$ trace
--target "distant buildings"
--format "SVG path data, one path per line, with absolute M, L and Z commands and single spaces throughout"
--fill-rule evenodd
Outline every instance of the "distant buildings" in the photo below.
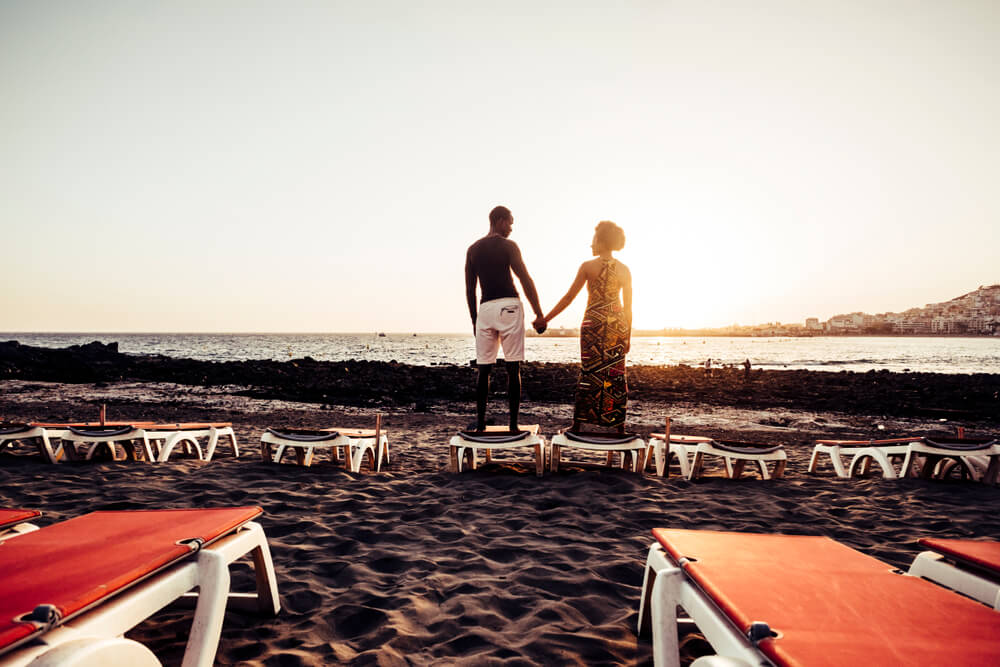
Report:
M 1000 284 L 989 286 L 982 286 L 974 291 L 946 302 L 927 305 L 923 308 L 913 308 L 901 313 L 886 313 L 871 315 L 859 312 L 834 316 L 826 322 L 820 322 L 814 317 L 806 321 L 806 330 L 827 334 L 887 334 L 910 335 L 1000 335 Z

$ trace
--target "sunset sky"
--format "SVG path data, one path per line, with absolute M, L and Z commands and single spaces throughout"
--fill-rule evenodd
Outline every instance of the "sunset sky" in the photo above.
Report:
M 515 214 L 514 233 L 547 311 L 567 289 L 601 219 L 617 221 L 628 234 L 620 259 L 633 269 L 636 327 L 700 327 L 828 317 L 846 311 L 893 312 L 950 298 L 1000 280 L 1000 85 L 1000 3 L 899 1 L 625 2 L 48 2 L 0 1 L 0 223 L 3 233 L 0 331 L 337 331 L 462 332 L 469 329 L 462 274 L 466 247 L 487 231 L 487 213 L 501 203 Z M 582 296 L 553 325 L 578 326 L 585 302 Z

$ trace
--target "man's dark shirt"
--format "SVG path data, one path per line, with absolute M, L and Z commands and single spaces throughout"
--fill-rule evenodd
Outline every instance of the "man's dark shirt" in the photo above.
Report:
M 514 286 L 511 270 L 512 262 L 520 260 L 520 252 L 516 243 L 500 236 L 487 236 L 477 241 L 468 248 L 466 269 L 471 269 L 478 278 L 482 293 L 480 303 L 497 299 L 511 297 L 518 298 L 518 293 Z

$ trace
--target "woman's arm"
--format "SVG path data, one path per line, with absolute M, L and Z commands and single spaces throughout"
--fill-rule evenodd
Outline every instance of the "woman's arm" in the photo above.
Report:
M 623 307 L 628 329 L 628 336 L 625 348 L 627 354 L 630 349 L 630 343 L 632 327 L 632 282 L 630 272 L 626 266 L 622 264 L 623 269 L 622 282 Z
M 582 264 L 575 278 L 568 291 L 564 296 L 549 313 L 545 318 L 546 323 L 553 319 L 570 305 L 582 288 L 586 281 L 585 264 Z

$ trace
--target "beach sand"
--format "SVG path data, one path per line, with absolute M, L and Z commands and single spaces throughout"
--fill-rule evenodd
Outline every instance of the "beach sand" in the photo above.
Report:
M 644 560 L 654 526 L 827 535 L 904 570 L 915 555 L 919 536 L 1000 538 L 1000 491 L 971 483 L 868 479 L 837 480 L 827 466 L 823 475 L 805 474 L 813 438 L 901 432 L 952 432 L 951 424 L 868 415 L 643 401 L 630 405 L 630 427 L 644 433 L 660 429 L 668 410 L 676 432 L 785 443 L 790 457 L 785 479 L 767 482 L 716 477 L 693 483 L 602 468 L 598 455 L 580 461 L 576 453 L 558 474 L 535 478 L 528 455 L 500 454 L 505 460 L 459 476 L 447 473 L 447 439 L 470 419 L 468 405 L 437 401 L 418 413 L 407 407 L 382 408 L 391 444 L 392 463 L 382 474 L 344 472 L 323 457 L 312 468 L 261 463 L 258 437 L 265 426 L 371 426 L 376 409 L 364 407 L 325 409 L 313 404 L 252 398 L 235 394 L 231 388 L 132 382 L 91 385 L 8 380 L 0 382 L 0 415 L 9 420 L 93 419 L 97 403 L 108 403 L 108 419 L 233 422 L 243 453 L 238 460 L 222 447 L 210 464 L 183 458 L 161 465 L 118 462 L 46 465 L 27 447 L 0 455 L 0 505 L 42 509 L 42 526 L 94 510 L 261 505 L 278 578 L 283 610 L 276 619 L 227 612 L 218 654 L 218 664 L 282 665 L 377 664 L 633 665 L 651 663 L 650 642 L 634 633 Z M 169 608 L 136 627 L 129 636 L 149 646 L 167 665 L 180 662 L 192 611 Z M 570 404 L 524 404 L 522 423 L 537 423 L 549 435 L 569 424 Z M 233 587 L 250 588 L 250 569 L 238 567 Z M 974 426 L 967 435 L 985 435 L 993 423 Z M 701 644 L 695 639 L 686 648 L 693 655 Z M 760 582 L 763 590 L 782 582 Z

